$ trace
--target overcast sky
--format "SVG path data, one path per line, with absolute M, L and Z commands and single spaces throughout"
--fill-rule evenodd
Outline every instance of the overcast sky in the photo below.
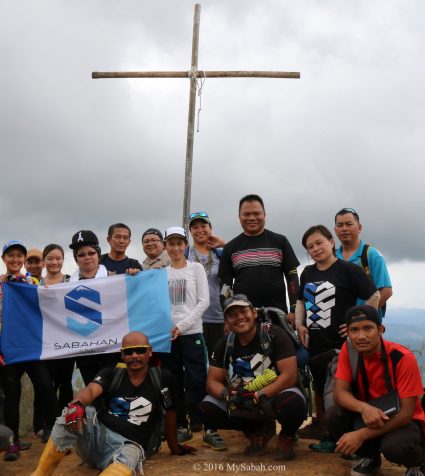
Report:
M 237 216 L 238 198 L 248 193 L 259 193 L 265 200 L 268 229 L 287 235 L 304 265 L 307 259 L 300 243 L 303 232 L 312 224 L 332 226 L 335 212 L 343 207 L 354 207 L 362 217 L 364 239 L 378 247 L 387 258 L 394 286 L 393 306 L 425 307 L 425 296 L 421 284 L 425 270 L 423 244 L 425 233 L 424 153 L 425 149 L 425 5 L 423 1 L 363 0 L 332 1 L 276 0 L 210 0 L 202 2 L 199 52 L 199 70 L 262 70 L 301 71 L 301 79 L 207 79 L 203 87 L 200 131 L 195 137 L 191 210 L 208 210 L 216 232 L 228 240 L 240 232 Z M 130 225 L 135 236 L 129 254 L 142 260 L 140 236 L 150 226 L 161 228 L 181 223 L 189 86 L 188 79 L 135 79 L 91 80 L 91 71 L 160 70 L 190 70 L 193 11 L 193 1 L 77 0 L 0 0 L 0 121 L 1 141 L 0 242 L 19 238 L 29 246 L 42 247 L 51 241 L 67 246 L 76 230 L 89 228 L 97 233 L 106 252 L 106 227 L 120 220 Z M 72 256 L 68 255 L 66 269 L 73 269 Z

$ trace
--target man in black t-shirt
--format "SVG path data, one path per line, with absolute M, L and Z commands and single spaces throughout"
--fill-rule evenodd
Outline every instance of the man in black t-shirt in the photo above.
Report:
M 87 464 L 102 470 L 102 475 L 112 474 L 128 475 L 135 474 L 137 469 L 141 470 L 146 451 L 151 449 L 151 434 L 158 434 L 160 444 L 161 432 L 157 430 L 161 423 L 163 409 L 165 412 L 165 435 L 172 455 L 181 455 L 191 453 L 194 449 L 188 446 L 179 445 L 177 441 L 177 424 L 173 401 L 173 379 L 171 374 L 164 369 L 157 372 L 153 369 L 149 370 L 149 359 L 152 353 L 148 338 L 140 332 L 132 332 L 123 337 L 121 352 L 126 369 L 109 368 L 101 370 L 91 383 L 79 392 L 57 420 L 37 468 L 32 476 L 51 474 L 56 466 L 71 446 L 75 446 L 78 453 Z M 101 400 L 102 409 L 98 414 L 91 404 L 96 400 Z
M 244 450 L 247 456 L 258 456 L 264 454 L 268 442 L 275 434 L 275 419 L 280 423 L 281 429 L 278 439 L 278 447 L 277 458 L 285 460 L 294 458 L 295 435 L 306 415 L 306 400 L 297 385 L 297 363 L 294 347 L 290 338 L 282 328 L 272 325 L 267 330 L 267 335 L 261 336 L 257 324 L 257 311 L 245 295 L 235 295 L 224 301 L 224 317 L 231 333 L 220 340 L 215 347 L 210 363 L 207 381 L 207 389 L 208 395 L 201 404 L 204 425 L 212 424 L 219 428 L 242 430 L 250 441 L 250 445 Z M 269 350 L 266 351 L 264 339 L 268 340 Z
M 234 294 L 241 293 L 248 295 L 255 307 L 276 307 L 288 313 L 288 319 L 292 325 L 295 321 L 295 307 L 299 282 L 298 278 L 297 269 L 299 262 L 289 242 L 286 237 L 265 229 L 265 211 L 263 201 L 258 195 L 247 195 L 240 200 L 239 207 L 239 218 L 243 232 L 224 246 L 219 269 L 219 277 L 222 296 L 226 297 L 230 287 Z M 287 286 L 290 305 L 289 314 L 286 299 L 286 288 Z
M 134 274 L 142 270 L 141 264 L 135 259 L 127 257 L 125 253 L 131 241 L 131 231 L 129 227 L 122 223 L 117 223 L 109 226 L 107 240 L 111 248 L 109 253 L 101 255 L 100 260 L 100 264 L 103 264 L 110 273 L 111 274 L 126 274 L 124 273 Z

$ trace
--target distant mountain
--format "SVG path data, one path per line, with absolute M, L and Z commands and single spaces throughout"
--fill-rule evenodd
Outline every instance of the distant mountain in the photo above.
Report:
M 425 309 L 415 309 L 397 308 L 393 309 L 389 308 L 384 319 L 385 331 L 384 338 L 401 344 L 407 347 L 414 352 L 418 360 L 419 365 L 421 369 L 423 382 L 425 383 Z

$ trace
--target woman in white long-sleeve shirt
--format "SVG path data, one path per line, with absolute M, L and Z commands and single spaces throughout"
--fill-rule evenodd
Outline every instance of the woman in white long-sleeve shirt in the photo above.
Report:
M 190 387 L 191 397 L 195 407 L 191 413 L 191 426 L 202 425 L 198 406 L 206 394 L 205 390 L 207 370 L 206 348 L 202 332 L 202 315 L 209 305 L 209 291 L 207 277 L 203 266 L 199 263 L 193 263 L 186 260 L 184 254 L 188 242 L 185 230 L 180 227 L 171 227 L 166 230 L 164 239 L 167 252 L 171 260 L 171 265 L 166 267 L 168 279 L 173 327 L 171 331 L 171 354 L 161 356 L 162 364 L 173 372 L 176 382 L 176 406 L 178 429 L 177 436 L 180 443 L 192 441 L 192 436 L 188 421 L 185 400 L 185 376 Z

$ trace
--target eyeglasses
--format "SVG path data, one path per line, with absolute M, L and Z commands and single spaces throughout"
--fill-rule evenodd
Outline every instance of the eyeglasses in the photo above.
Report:
M 83 253 L 77 253 L 77 258 L 83 258 L 87 256 L 90 257 L 92 257 L 98 253 L 95 251 L 89 251 L 91 252 Z
M 161 242 L 161 240 L 159 239 L 149 239 L 151 240 L 147 240 L 143 241 L 144 246 L 145 245 L 154 244 Z
M 146 353 L 150 347 L 150 345 L 140 345 L 138 346 L 133 346 L 123 347 L 122 346 L 121 351 L 124 355 L 129 356 L 135 353 L 139 355 L 142 355 Z
M 205 212 L 194 212 L 189 215 L 189 220 L 192 220 L 196 218 L 209 218 L 208 214 Z

